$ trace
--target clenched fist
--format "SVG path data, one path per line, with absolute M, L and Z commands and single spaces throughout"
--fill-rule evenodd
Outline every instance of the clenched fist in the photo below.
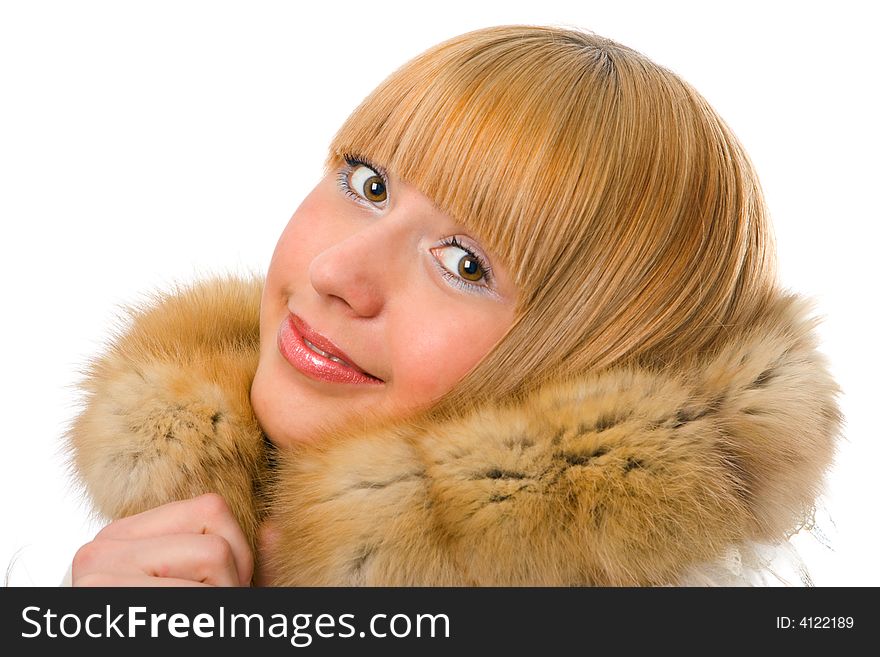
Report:
M 101 530 L 92 541 L 82 546 L 72 560 L 71 579 L 73 586 L 249 586 L 254 572 L 254 558 L 245 536 L 223 498 L 216 494 L 207 494 L 188 500 L 169 503 L 132 516 L 114 521 Z

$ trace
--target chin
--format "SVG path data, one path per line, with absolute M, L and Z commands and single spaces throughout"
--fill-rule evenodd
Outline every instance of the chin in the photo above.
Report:
M 259 368 L 252 384 L 250 395 L 251 404 L 256 420 L 265 434 L 274 445 L 282 448 L 296 444 L 314 442 L 334 427 L 320 419 L 324 413 L 323 405 L 312 400 L 306 399 L 303 391 L 297 388 L 296 383 L 285 377 L 268 377 Z M 338 403 L 334 402 L 330 407 L 338 409 Z

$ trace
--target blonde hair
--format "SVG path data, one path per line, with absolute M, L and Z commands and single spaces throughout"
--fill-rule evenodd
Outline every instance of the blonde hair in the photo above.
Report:
M 488 400 L 501 402 L 527 393 L 546 381 L 630 362 L 665 368 L 718 346 L 729 328 L 744 323 L 770 299 L 777 285 L 774 240 L 757 175 L 736 137 L 701 95 L 679 77 L 635 51 L 606 38 L 574 29 L 544 26 L 510 25 L 475 30 L 436 45 L 393 72 L 357 107 L 332 140 L 325 171 L 338 167 L 346 153 L 367 157 L 418 188 L 441 209 L 470 230 L 508 270 L 519 291 L 515 320 L 504 337 L 432 410 L 441 414 Z

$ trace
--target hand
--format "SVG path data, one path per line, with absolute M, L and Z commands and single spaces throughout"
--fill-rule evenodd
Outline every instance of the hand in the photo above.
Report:
M 99 532 L 92 541 L 81 547 L 74 557 L 71 572 L 72 586 L 248 586 L 253 574 L 254 562 L 252 553 L 244 534 L 223 498 L 212 493 L 187 500 L 169 503 L 132 516 L 114 521 Z

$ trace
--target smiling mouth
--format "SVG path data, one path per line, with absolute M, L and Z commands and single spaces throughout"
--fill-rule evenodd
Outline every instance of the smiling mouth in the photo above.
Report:
M 375 380 L 381 382 L 382 380 L 367 372 L 361 368 L 350 363 L 329 352 L 323 350 L 300 334 L 300 336 L 304 344 L 312 351 L 332 361 L 340 364 Z
M 336 383 L 361 384 L 384 384 L 383 380 L 370 374 L 355 364 L 323 348 L 334 346 L 331 341 L 312 329 L 299 317 L 291 313 L 281 324 L 277 339 L 279 352 L 292 366 L 310 378 Z M 322 346 L 315 344 L 316 340 L 321 342 Z M 309 334 L 308 338 L 303 334 Z
M 312 343 L 307 339 L 303 336 L 303 341 L 310 349 L 323 356 L 329 359 L 349 367 L 355 368 L 349 363 L 328 352 L 322 350 Z M 363 373 L 367 374 L 366 372 Z

